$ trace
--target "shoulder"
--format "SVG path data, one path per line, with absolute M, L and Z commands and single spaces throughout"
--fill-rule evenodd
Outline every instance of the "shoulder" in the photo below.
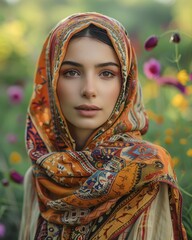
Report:
M 162 146 L 149 142 L 147 142 L 152 148 L 156 149 L 158 153 L 162 155 L 162 156 L 167 158 L 171 158 L 171 156 L 167 149 L 166 149 Z
M 152 149 L 155 154 L 155 158 L 158 162 L 159 161 L 165 165 L 171 167 L 169 168 L 173 168 L 173 164 L 171 155 L 170 154 L 167 149 L 166 149 L 162 146 L 146 141 L 144 144 L 148 145 Z

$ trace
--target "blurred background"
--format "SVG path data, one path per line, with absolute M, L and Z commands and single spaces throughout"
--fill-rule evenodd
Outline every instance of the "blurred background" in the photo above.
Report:
M 23 193 L 23 177 L 30 164 L 25 147 L 25 123 L 27 107 L 31 96 L 33 79 L 37 60 L 44 41 L 49 31 L 54 27 L 57 22 L 71 14 L 78 12 L 91 11 L 99 12 L 115 18 L 125 26 L 134 45 L 138 59 L 140 80 L 143 87 L 145 105 L 150 119 L 149 131 L 144 138 L 152 142 L 162 145 L 170 152 L 177 176 L 180 188 L 183 195 L 183 220 L 189 239 L 192 239 L 192 108 L 192 20 L 192 1 L 185 0 L 93 0 L 9 0 L 0 0 L 0 117 L 1 121 L 0 130 L 0 239 L 17 239 L 21 216 Z M 158 45 L 149 51 L 145 47 L 146 40 L 154 36 L 158 39 Z

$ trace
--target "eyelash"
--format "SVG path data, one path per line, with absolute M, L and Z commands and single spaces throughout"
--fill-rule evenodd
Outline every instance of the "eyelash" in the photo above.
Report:
M 76 70 L 72 70 L 74 69 L 70 70 L 67 70 L 63 72 L 63 76 L 67 78 L 72 78 L 77 76 L 71 75 L 73 73 L 80 75 L 80 73 Z
M 62 75 L 67 78 L 72 78 L 80 76 L 81 73 L 78 71 L 74 69 L 69 70 L 63 71 Z M 100 74 L 99 72 L 99 76 L 106 79 L 110 79 L 114 77 L 116 75 L 111 71 L 107 70 L 103 70 Z M 108 76 L 103 75 L 106 74 L 107 72 Z M 75 75 L 77 74 L 78 76 Z
M 103 75 L 104 78 L 113 78 L 116 75 L 112 72 L 111 71 L 105 70 L 100 73 L 99 75 L 105 74 L 106 73 L 109 74 L 108 76 L 105 76 Z M 109 76 L 110 75 L 110 76 Z

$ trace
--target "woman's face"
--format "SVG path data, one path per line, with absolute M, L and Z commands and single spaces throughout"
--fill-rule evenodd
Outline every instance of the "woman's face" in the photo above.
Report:
M 63 114 L 68 123 L 69 129 L 73 137 L 82 134 L 90 136 L 92 132 L 106 122 L 112 112 L 120 92 L 121 84 L 121 71 L 119 61 L 115 52 L 111 47 L 93 38 L 87 37 L 82 37 L 71 40 L 69 43 L 66 54 L 60 69 L 57 89 L 57 93 Z

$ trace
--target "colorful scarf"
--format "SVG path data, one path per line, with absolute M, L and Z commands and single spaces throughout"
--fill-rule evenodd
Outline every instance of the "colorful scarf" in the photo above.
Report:
M 181 197 L 173 170 L 170 156 L 165 149 L 143 140 L 141 136 L 148 130 L 148 120 L 143 105 L 140 85 L 138 80 L 136 59 L 134 51 L 124 27 L 116 20 L 97 13 L 83 13 L 73 15 L 63 20 L 51 31 L 44 44 L 39 60 L 34 82 L 34 91 L 29 105 L 26 134 L 26 143 L 29 156 L 32 161 L 35 187 L 38 197 L 40 213 L 36 235 L 36 239 L 45 239 L 48 235 L 55 239 L 116 239 L 125 229 L 129 229 L 143 212 L 149 207 L 159 192 L 160 183 L 164 181 L 168 186 L 169 200 L 175 240 L 187 239 L 181 221 Z M 74 141 L 70 135 L 65 119 L 62 113 L 56 91 L 59 69 L 64 58 L 69 41 L 74 34 L 90 25 L 90 23 L 106 30 L 121 64 L 122 78 L 122 85 L 119 97 L 109 120 L 91 135 L 82 151 L 76 151 Z

